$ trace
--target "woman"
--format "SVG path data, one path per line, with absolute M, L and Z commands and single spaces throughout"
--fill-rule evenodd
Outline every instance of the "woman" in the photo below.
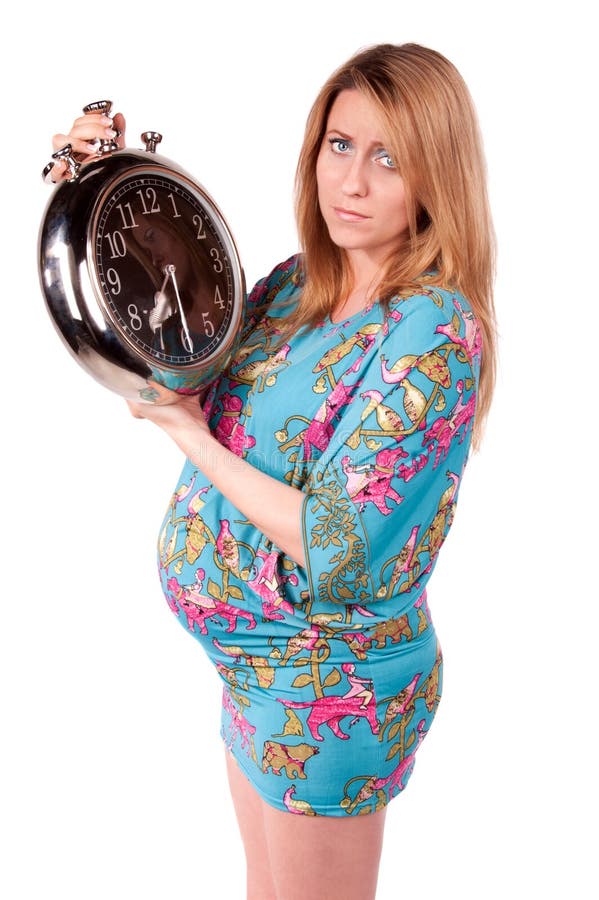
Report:
M 239 349 L 221 377 L 199 398 L 185 395 L 166 407 L 129 403 L 134 416 L 153 420 L 172 437 L 188 457 L 159 534 L 159 569 L 167 601 L 184 626 L 204 645 L 223 681 L 223 731 L 230 785 L 246 853 L 248 898 L 372 898 L 375 894 L 386 807 L 410 778 L 416 751 L 429 729 L 441 695 L 442 657 L 426 601 L 426 586 L 453 517 L 460 480 L 472 438 L 478 446 L 494 383 L 493 236 L 487 200 L 484 162 L 472 100 L 457 70 L 439 53 L 413 44 L 376 46 L 357 54 L 327 80 L 309 116 L 297 174 L 297 218 L 303 252 L 277 267 L 249 295 Z M 124 119 L 86 116 L 54 141 L 56 149 L 68 140 L 79 153 L 90 155 L 90 142 L 124 127 Z

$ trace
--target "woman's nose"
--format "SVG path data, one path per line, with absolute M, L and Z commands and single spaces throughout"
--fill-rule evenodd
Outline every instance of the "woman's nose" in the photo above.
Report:
M 365 196 L 368 191 L 368 186 L 366 168 L 366 163 L 357 156 L 354 156 L 349 167 L 346 171 L 342 186 L 344 193 L 349 196 Z

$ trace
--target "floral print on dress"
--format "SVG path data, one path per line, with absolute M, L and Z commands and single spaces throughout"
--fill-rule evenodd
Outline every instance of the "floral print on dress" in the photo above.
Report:
M 469 450 L 480 367 L 481 335 L 467 300 L 458 292 L 435 286 L 424 276 L 421 288 L 392 299 L 387 312 L 377 303 L 341 323 L 321 322 L 317 328 L 284 338 L 282 324 L 302 294 L 300 257 L 293 257 L 260 282 L 247 299 L 240 343 L 225 372 L 211 385 L 203 404 L 212 433 L 237 456 L 304 493 L 301 521 L 306 566 L 299 566 L 255 527 L 187 461 L 161 527 L 158 560 L 166 600 L 183 626 L 203 645 L 223 682 L 221 737 L 266 802 L 297 815 L 360 815 L 380 808 L 404 788 L 413 770 L 416 751 L 429 729 L 442 693 L 442 655 L 427 605 L 426 586 L 454 517 L 460 482 Z

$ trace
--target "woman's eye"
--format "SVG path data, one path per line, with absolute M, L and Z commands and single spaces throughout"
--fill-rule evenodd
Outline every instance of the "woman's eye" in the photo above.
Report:
M 153 228 L 148 228 L 144 234 L 144 242 L 149 243 L 153 241 L 155 236 Z
M 384 151 L 380 151 L 382 152 L 376 156 L 378 162 L 379 160 L 383 168 L 395 169 L 395 164 L 391 156 Z
M 333 152 L 342 154 L 347 152 L 351 145 L 349 141 L 339 138 L 330 138 L 329 141 L 331 145 Z

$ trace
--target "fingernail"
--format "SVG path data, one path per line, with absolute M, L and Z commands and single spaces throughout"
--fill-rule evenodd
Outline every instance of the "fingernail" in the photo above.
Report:
M 112 119 L 109 117 L 105 115 L 102 115 L 101 119 L 102 123 L 109 124 L 107 125 L 112 125 Z
M 116 135 L 116 131 L 110 128 L 106 128 L 105 130 L 105 134 L 110 138 L 114 138 Z

